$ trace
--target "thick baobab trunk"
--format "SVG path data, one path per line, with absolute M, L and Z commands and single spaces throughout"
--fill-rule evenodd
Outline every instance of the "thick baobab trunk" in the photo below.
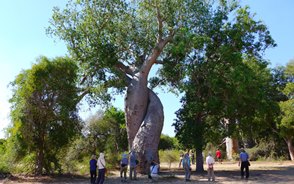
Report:
M 147 80 L 144 76 L 140 75 L 136 75 L 132 80 L 128 87 L 125 99 L 125 112 L 127 129 L 129 150 L 130 149 L 131 149 L 133 145 L 133 141 L 144 119 L 147 110 L 148 100 L 148 95 Z
M 289 139 L 285 140 L 287 144 L 288 148 L 288 149 L 290 156 L 291 161 L 294 161 L 294 147 L 292 143 L 293 142 L 292 139 Z
M 133 149 L 137 152 L 140 162 L 141 160 L 140 165 L 141 171 L 146 172 L 148 172 L 149 165 L 153 159 L 154 160 L 159 164 L 158 146 L 163 125 L 164 116 L 163 115 L 163 107 L 160 100 L 157 96 L 153 91 L 149 90 L 149 101 L 147 111 L 144 119 L 141 126 L 138 131 L 133 142 Z
M 163 107 L 160 100 L 154 92 L 147 88 L 147 84 L 144 83 L 146 82 L 139 77 L 137 79 L 135 78 L 131 83 L 128 88 L 127 95 L 125 101 L 125 107 L 127 127 L 129 148 L 135 150 L 140 162 L 139 171 L 145 174 L 150 163 L 153 159 L 159 162 L 158 153 L 158 146 L 163 125 L 164 116 L 163 115 Z

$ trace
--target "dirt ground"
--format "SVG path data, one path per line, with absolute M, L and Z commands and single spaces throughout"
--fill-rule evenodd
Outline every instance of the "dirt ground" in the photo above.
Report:
M 207 180 L 206 173 L 199 174 L 199 173 L 192 172 L 191 178 L 191 182 L 185 182 L 184 177 L 184 173 L 182 169 L 177 168 L 177 163 L 173 164 L 170 170 L 168 168 L 166 164 L 162 164 L 161 167 L 160 177 L 158 181 L 154 183 L 166 184 L 173 183 L 171 184 L 194 183 L 207 183 L 230 184 L 243 184 L 273 183 L 290 184 L 294 184 L 294 162 L 287 161 L 265 162 L 251 162 L 250 171 L 250 175 L 249 180 L 241 179 L 238 164 L 237 162 L 231 162 L 215 163 L 215 170 L 216 182 L 208 182 Z M 46 184 L 50 183 L 57 184 L 86 184 L 90 183 L 88 176 L 69 176 L 47 177 L 32 177 L 16 176 L 14 175 L 7 178 L 0 178 L 0 184 L 10 184 L 14 183 L 27 184 Z M 121 183 L 118 171 L 111 171 L 106 178 L 104 184 L 117 184 Z M 137 180 L 128 180 L 127 183 L 134 184 L 151 183 L 145 175 L 139 175 Z M 193 168 L 195 171 L 195 164 Z

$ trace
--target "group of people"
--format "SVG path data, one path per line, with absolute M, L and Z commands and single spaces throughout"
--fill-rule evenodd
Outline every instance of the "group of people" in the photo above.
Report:
M 120 162 L 120 174 L 121 182 L 126 182 L 127 180 L 127 175 L 128 165 L 129 167 L 129 176 L 130 180 L 137 180 L 137 173 L 136 168 L 139 162 L 136 155 L 135 151 L 131 151 L 129 154 L 123 153 Z M 92 157 L 89 163 L 90 165 L 90 178 L 91 184 L 103 184 L 105 179 L 105 175 L 106 171 L 104 154 L 100 152 L 100 156 L 97 160 L 95 155 L 92 155 Z M 153 160 L 150 165 L 150 173 L 148 176 L 152 181 L 156 181 L 158 178 L 159 165 Z M 98 169 L 98 178 L 97 175 L 97 167 Z
M 104 153 L 100 153 L 99 157 L 97 160 L 95 155 L 92 155 L 92 157 L 89 164 L 90 164 L 90 172 L 91 184 L 103 184 L 105 179 L 106 168 L 105 166 L 106 164 L 104 156 Z M 96 181 L 97 173 L 97 167 L 98 169 L 98 177 Z
M 131 151 L 129 154 L 123 153 L 120 163 L 120 177 L 122 182 L 127 182 L 127 171 L 129 165 L 129 174 L 130 180 L 137 180 L 137 173 L 136 168 L 138 164 L 137 157 L 135 151 Z M 96 161 L 96 157 L 97 156 L 93 155 L 90 161 L 90 166 L 91 184 L 103 184 L 104 182 L 106 169 L 105 165 L 105 161 L 104 154 L 100 153 L 99 157 Z M 238 166 L 240 166 L 241 172 L 241 178 L 249 178 L 249 165 L 250 167 L 249 156 L 242 147 L 239 158 Z M 180 156 L 180 160 L 179 167 L 182 166 L 185 172 L 185 181 L 190 181 L 192 167 L 191 169 L 191 155 L 188 150 L 186 153 Z M 211 151 L 206 158 L 207 171 L 208 175 L 208 181 L 215 181 L 214 168 L 215 160 L 212 156 Z M 152 181 L 156 181 L 158 179 L 159 165 L 153 160 L 150 165 L 150 168 L 148 176 Z M 221 157 L 221 153 L 219 149 L 217 149 L 216 154 L 216 160 L 222 163 Z M 96 181 L 97 173 L 97 167 L 98 169 L 98 177 Z
M 240 166 L 241 174 L 241 178 L 243 179 L 245 174 L 245 178 L 248 179 L 249 177 L 249 168 L 250 164 L 249 160 L 249 156 L 244 149 L 245 148 L 241 148 L 240 153 L 239 159 L 238 166 Z M 185 179 L 186 181 L 190 181 L 191 171 L 191 163 L 190 159 L 191 155 L 189 155 L 189 151 L 183 155 L 180 156 L 180 160 L 179 167 L 182 166 L 185 172 Z M 206 158 L 207 171 L 208 177 L 208 181 L 215 181 L 214 168 L 215 160 L 212 155 L 211 152 L 209 152 L 207 157 Z M 216 160 L 222 163 L 221 152 L 219 149 L 217 149 L 216 154 Z M 245 173 L 244 171 L 245 169 Z
M 127 171 L 129 165 L 129 174 L 130 180 L 134 179 L 135 181 L 137 178 L 137 173 L 136 169 L 138 162 L 137 157 L 135 151 L 131 151 L 129 154 L 129 155 L 124 153 L 123 155 L 122 153 L 122 158 L 120 162 L 120 174 L 121 180 L 122 182 L 126 182 L 127 178 Z
M 137 178 L 137 173 L 136 168 L 139 162 L 138 163 L 137 157 L 135 151 L 131 151 L 128 160 L 128 155 L 126 154 L 122 154 L 122 158 L 120 162 L 120 175 L 122 183 L 127 181 L 127 174 L 128 164 L 129 166 L 129 176 L 130 180 L 134 179 L 135 181 Z M 148 176 L 148 178 L 152 180 L 152 181 L 156 181 L 158 178 L 159 166 L 158 162 L 157 164 L 154 160 L 150 163 L 150 168 Z

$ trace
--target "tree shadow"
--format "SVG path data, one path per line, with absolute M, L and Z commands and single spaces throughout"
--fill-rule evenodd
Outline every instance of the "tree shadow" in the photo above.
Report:
M 292 180 L 294 184 L 294 165 L 292 166 L 275 168 L 263 169 L 249 169 L 250 171 L 249 170 L 250 175 L 248 181 L 252 182 L 265 183 L 290 183 Z M 225 170 L 223 171 L 217 170 L 216 172 L 215 170 L 216 182 L 213 183 L 215 183 L 227 181 L 233 183 L 235 182 L 233 181 L 242 181 L 241 176 L 240 170 L 228 170 L 230 171 Z M 185 174 L 183 170 L 175 170 L 171 172 L 166 170 L 159 173 L 164 179 L 165 181 L 170 180 L 178 180 L 179 178 L 183 179 Z M 203 172 L 199 173 L 199 172 L 192 171 L 191 176 L 191 177 L 193 181 L 202 182 L 207 182 L 207 171 Z M 243 180 L 246 181 L 246 179 Z

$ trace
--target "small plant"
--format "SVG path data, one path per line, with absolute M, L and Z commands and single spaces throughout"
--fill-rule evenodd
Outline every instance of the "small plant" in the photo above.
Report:
M 176 161 L 178 161 L 180 153 L 178 150 L 166 150 L 164 151 L 160 150 L 159 153 L 160 160 L 161 162 L 165 162 L 169 164 L 169 171 L 171 168 L 171 164 Z

